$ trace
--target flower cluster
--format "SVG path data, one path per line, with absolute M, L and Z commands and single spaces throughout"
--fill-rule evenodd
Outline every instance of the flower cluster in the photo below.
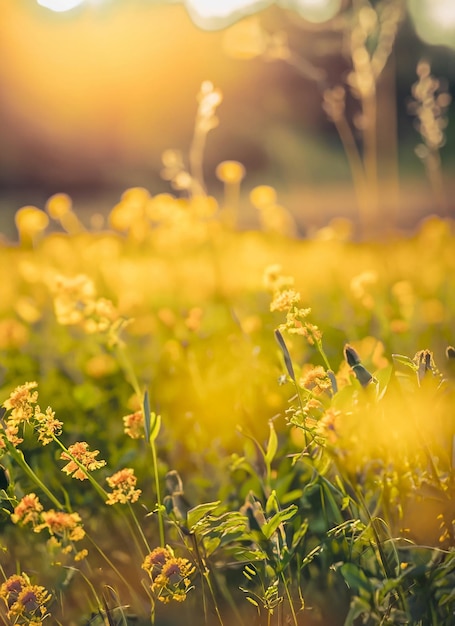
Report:
M 150 553 L 146 557 L 141 567 L 147 572 L 151 580 L 151 590 L 155 596 L 160 602 L 167 603 L 173 600 L 179 602 L 183 602 L 191 588 L 191 576 L 195 573 L 195 568 L 187 559 L 174 556 L 172 549 L 169 546 L 165 548 L 160 547 L 155 549 Z
M 141 489 L 136 489 L 137 478 L 134 474 L 134 470 L 130 468 L 126 468 L 117 472 L 106 480 L 110 488 L 113 490 L 107 499 L 106 504 L 111 505 L 118 503 L 124 504 L 128 502 L 132 503 L 137 501 L 141 493 Z
M 52 286 L 54 293 L 54 309 L 57 320 L 61 325 L 80 326 L 89 334 L 110 332 L 121 322 L 118 312 L 110 300 L 97 297 L 95 286 L 92 280 L 84 274 L 79 274 L 73 277 L 57 276 Z
M 322 333 L 316 325 L 309 323 L 306 319 L 311 312 L 311 308 L 300 308 L 299 306 L 301 299 L 300 293 L 293 288 L 293 277 L 281 276 L 281 267 L 277 265 L 267 267 L 264 274 L 264 284 L 268 290 L 272 292 L 272 301 L 270 305 L 270 311 L 286 312 L 286 322 L 278 327 L 280 331 L 304 336 L 310 345 L 320 344 L 322 337 Z
M 54 412 L 49 406 L 43 414 L 40 407 L 37 403 L 38 397 L 37 382 L 26 382 L 26 383 L 14 389 L 10 396 L 3 404 L 4 409 L 8 412 L 3 418 L 2 429 L 5 437 L 0 439 L 0 448 L 5 448 L 6 444 L 5 439 L 14 446 L 17 446 L 23 442 L 23 438 L 19 436 L 19 429 L 29 423 L 39 434 L 38 439 L 43 445 L 47 445 L 56 436 L 61 435 L 63 423 L 56 419 Z
M 69 461 L 62 469 L 63 472 L 70 476 L 79 480 L 84 480 L 88 477 L 87 472 L 96 470 L 106 465 L 106 461 L 102 460 L 95 460 L 99 453 L 99 450 L 89 451 L 87 442 L 77 442 L 68 447 L 68 452 L 61 452 L 60 459 Z
M 16 625 L 23 624 L 32 624 L 36 626 L 41 625 L 46 618 L 50 616 L 46 605 L 51 601 L 51 594 L 42 586 L 32 584 L 28 576 L 24 573 L 21 575 L 11 575 L 0 587 L 0 597 L 6 605 L 7 609 L 7 616 L 11 623 Z
M 124 431 L 126 435 L 133 439 L 137 439 L 144 438 L 144 420 L 142 411 L 138 410 L 131 414 L 129 414 L 123 417 Z
M 33 492 L 24 496 L 15 507 L 11 517 L 12 522 L 21 526 L 31 525 L 35 533 L 39 533 L 46 530 L 49 534 L 54 548 L 61 549 L 63 553 L 67 554 L 73 550 L 73 543 L 80 541 L 85 537 L 85 532 L 82 526 L 82 521 L 79 513 L 68 513 L 51 509 L 45 511 L 38 497 Z M 87 554 L 87 550 L 82 550 L 74 555 L 75 560 L 82 560 Z

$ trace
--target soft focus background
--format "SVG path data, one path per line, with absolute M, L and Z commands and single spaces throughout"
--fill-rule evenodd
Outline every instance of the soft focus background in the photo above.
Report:
M 344 83 L 351 63 L 346 50 L 346 32 L 351 10 L 366 3 L 347 0 L 301 0 L 278 2 L 243 0 L 192 0 L 185 3 L 139 0 L 0 0 L 0 226 L 6 236 L 15 236 L 13 213 L 24 204 L 42 205 L 55 192 L 69 193 L 82 220 L 95 212 L 105 214 L 128 186 L 145 186 L 152 194 L 171 190 L 160 176 L 162 152 L 168 148 L 180 149 L 187 156 L 194 128 L 196 97 L 203 80 L 209 80 L 222 91 L 223 101 L 217 112 L 221 125 L 209 134 L 204 159 L 204 172 L 209 193 L 220 194 L 222 186 L 215 176 L 216 164 L 227 159 L 240 160 L 248 172 L 243 184 L 241 225 L 251 225 L 247 193 L 258 183 L 276 186 L 280 200 L 292 212 L 303 234 L 325 225 L 333 216 L 356 216 L 354 189 L 346 157 L 334 125 L 323 110 L 321 90 L 313 76 L 323 70 L 329 87 Z M 441 210 L 436 204 L 421 161 L 413 151 L 420 140 L 408 108 L 418 60 L 428 59 L 432 73 L 449 93 L 455 94 L 455 4 L 450 0 L 409 0 L 392 54 L 379 80 L 377 93 L 380 206 L 384 220 L 396 227 L 412 227 L 424 216 Z M 455 122 L 452 103 L 448 111 L 447 140 L 441 154 L 448 213 L 454 213 Z M 286 60 L 262 53 L 258 38 L 275 34 L 277 46 L 285 41 L 293 56 Z M 351 97 L 347 104 L 349 113 L 355 116 L 357 103 Z

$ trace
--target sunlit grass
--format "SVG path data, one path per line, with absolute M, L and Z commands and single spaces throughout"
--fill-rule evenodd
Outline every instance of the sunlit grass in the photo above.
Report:
M 454 404 L 455 237 L 452 220 L 429 216 L 411 235 L 354 239 L 355 226 L 345 219 L 334 220 L 305 240 L 298 237 L 296 223 L 274 187 L 264 183 L 250 190 L 251 210 L 257 212 L 258 230 L 238 230 L 240 186 L 247 171 L 238 161 L 222 161 L 215 171 L 224 188 L 221 199 L 208 194 L 202 161 L 208 135 L 217 125 L 222 92 L 207 80 L 199 90 L 194 132 L 187 151 L 166 150 L 162 173 L 174 192 L 155 194 L 142 187 L 127 188 L 107 217 L 87 226 L 74 212 L 70 196 L 59 192 L 42 207 L 26 206 L 16 212 L 17 242 L 3 241 L 0 250 L 0 339 L 1 361 L 0 495 L 1 499 L 0 616 L 4 624 L 168 624 L 187 623 L 272 626 L 386 624 L 452 625 L 455 607 Z M 344 109 L 345 87 L 324 91 L 324 107 L 337 128 L 351 164 L 362 226 L 371 226 L 380 209 L 376 165 L 376 82 L 388 58 L 400 14 L 392 12 L 382 23 L 371 6 L 355 15 L 350 41 L 353 70 L 347 82 L 369 123 L 362 126 L 363 152 L 359 151 Z M 439 149 L 443 145 L 447 94 L 439 93 L 428 64 L 421 65 L 413 94 L 423 145 L 419 148 L 441 208 L 444 200 Z M 272 36 L 253 47 L 256 55 L 271 47 L 273 58 L 295 62 L 284 38 Z M 367 55 L 368 39 L 376 33 L 379 37 L 373 55 Z
M 4 482 L 4 571 L 6 580 L 19 572 L 24 590 L 36 583 L 34 612 L 17 606 L 23 624 L 42 614 L 66 624 L 62 610 L 79 617 L 112 610 L 118 623 L 129 623 L 128 614 L 160 616 L 170 603 L 184 601 L 209 624 L 246 618 L 251 610 L 271 619 L 287 613 L 294 624 L 307 617 L 302 603 L 320 608 L 322 623 L 336 619 L 323 611 L 314 580 L 336 578 L 337 601 L 349 611 L 349 587 L 354 609 L 367 611 L 353 577 L 387 575 L 406 594 L 405 573 L 423 559 L 431 576 L 431 555 L 452 546 L 452 371 L 454 296 L 454 239 L 451 222 L 429 218 L 412 237 L 378 242 L 352 242 L 345 224 L 335 222 L 306 242 L 290 236 L 280 219 L 266 231 L 237 232 L 223 215 L 233 207 L 209 197 L 153 196 L 143 189 L 129 189 L 111 212 L 109 231 L 88 231 L 77 221 L 67 196 L 51 197 L 44 211 L 29 206 L 16 216 L 20 243 L 2 246 L 2 281 L 5 285 L 0 326 L 3 373 L 3 461 L 11 483 Z M 250 194 L 255 207 L 274 207 L 276 192 L 263 186 Z M 411 611 L 393 594 L 368 611 Z M 159 545 L 169 551 L 156 572 L 149 563 Z M 35 384 L 7 395 L 28 380 L 38 382 L 39 399 Z M 276 344 L 273 330 L 280 329 L 281 345 Z M 229 168 L 219 173 L 230 183 Z M 10 595 L 4 596 L 12 620 Z M 329 562 L 318 551 L 329 550 Z M 417 547 L 426 544 L 427 557 Z M 21 565 L 11 569 L 11 557 Z

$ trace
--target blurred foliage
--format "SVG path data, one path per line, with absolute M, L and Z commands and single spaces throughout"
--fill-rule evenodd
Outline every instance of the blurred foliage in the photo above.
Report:
M 226 186 L 226 206 L 207 196 L 180 199 L 168 194 L 152 196 L 143 188 L 128 189 L 109 215 L 110 229 L 86 231 L 73 213 L 69 197 L 60 194 L 49 199 L 45 211 L 27 206 L 17 215 L 19 244 L 4 243 L 0 249 L 3 296 L 0 304 L 1 388 L 3 398 L 27 380 L 37 380 L 42 406 L 51 405 L 62 425 L 64 446 L 84 439 L 109 465 L 96 471 L 101 476 L 133 466 L 142 494 L 136 514 L 149 541 L 157 543 L 156 512 L 165 522 L 166 540 L 189 557 L 199 572 L 198 587 L 208 585 L 218 611 L 239 620 L 256 613 L 259 621 L 288 615 L 294 624 L 415 623 L 450 624 L 453 607 L 453 419 L 452 358 L 455 266 L 453 223 L 437 218 L 427 219 L 412 237 L 363 242 L 352 241 L 352 224 L 338 219 L 304 242 L 289 234 L 290 220 L 271 187 L 257 187 L 250 198 L 262 216 L 264 231 L 235 231 L 235 198 L 229 190 L 244 173 L 233 163 L 219 169 Z M 90 559 L 100 563 L 98 574 L 83 573 L 96 586 L 113 586 L 119 605 L 125 595 L 142 615 L 148 599 L 142 595 L 140 563 L 135 563 L 127 524 L 99 505 L 99 490 L 61 474 L 57 451 L 41 445 L 27 429 L 20 447 L 25 457 L 4 454 L 3 462 L 12 479 L 4 505 L 4 543 L 10 555 L 40 572 L 42 582 L 65 596 L 69 608 L 85 584 L 74 565 L 62 571 L 40 537 L 33 538 L 33 558 L 29 541 L 7 518 L 20 497 L 37 489 L 34 475 L 60 501 L 72 503 L 101 552 L 92 547 Z M 147 438 L 158 454 L 153 466 L 145 439 L 126 437 L 124 417 L 142 411 L 142 395 L 148 389 L 150 408 L 145 409 Z M 202 616 L 199 593 L 189 591 L 189 606 Z M 131 581 L 135 593 L 125 587 L 115 568 Z M 174 613 L 168 606 L 156 606 L 157 616 Z M 278 346 L 273 333 L 278 326 L 282 332 Z M 159 484 L 167 484 L 161 505 Z M 87 602 L 102 615 L 103 605 Z M 166 588 L 170 598 L 182 590 Z

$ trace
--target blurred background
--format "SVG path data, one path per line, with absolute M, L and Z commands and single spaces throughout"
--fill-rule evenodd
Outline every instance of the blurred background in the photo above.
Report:
M 451 0 L 423 0 L 366 2 L 362 0 L 284 0 L 280 2 L 245 0 L 188 0 L 182 3 L 151 0 L 0 0 L 0 227 L 7 236 L 14 236 L 14 212 L 23 205 L 43 206 L 48 197 L 57 192 L 69 193 L 82 220 L 94 213 L 107 214 L 127 187 L 144 186 L 153 194 L 172 190 L 161 176 L 163 150 L 180 149 L 186 158 L 193 136 L 198 94 L 202 82 L 209 79 L 224 95 L 217 112 L 220 125 L 209 133 L 204 156 L 204 174 L 208 193 L 221 196 L 222 184 L 215 176 L 216 165 L 223 160 L 240 160 L 246 168 L 242 198 L 243 226 L 255 225 L 247 194 L 255 185 L 266 184 L 276 187 L 280 201 L 292 212 L 303 235 L 323 226 L 335 216 L 356 217 L 356 197 L 349 164 L 339 131 L 323 105 L 325 91 L 342 84 L 346 91 L 346 118 L 360 154 L 362 147 L 361 101 L 348 86 L 355 58 L 353 51 L 353 35 L 360 26 L 368 30 L 368 11 L 359 22 L 359 10 L 374 7 L 380 15 L 393 15 L 398 29 L 389 35 L 394 45 L 377 80 L 375 94 L 380 218 L 398 228 L 412 228 L 423 216 L 433 213 L 455 214 L 455 114 L 447 94 L 455 95 L 455 2 Z M 438 200 L 426 173 L 424 149 L 414 151 L 422 139 L 410 110 L 417 63 L 426 58 L 442 94 L 439 124 L 443 136 L 436 147 L 444 188 Z M 367 43 L 373 52 L 377 33 L 372 27 Z

